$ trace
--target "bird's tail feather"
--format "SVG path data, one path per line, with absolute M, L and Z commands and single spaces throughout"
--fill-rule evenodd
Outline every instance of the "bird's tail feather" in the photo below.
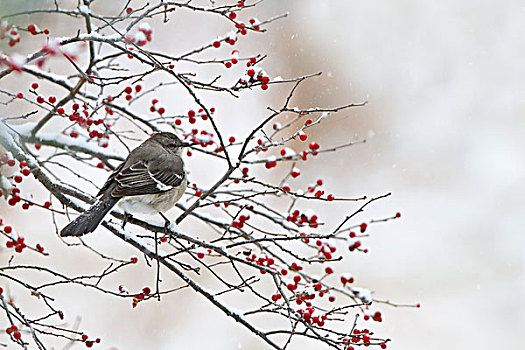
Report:
M 118 201 L 118 198 L 109 197 L 99 200 L 86 211 L 71 222 L 61 230 L 60 235 L 64 237 L 67 236 L 81 236 L 94 231 L 106 215 Z

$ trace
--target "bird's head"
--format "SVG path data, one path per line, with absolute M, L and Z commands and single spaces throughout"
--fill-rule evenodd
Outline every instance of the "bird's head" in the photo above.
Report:
M 159 144 L 164 148 L 167 152 L 176 154 L 180 156 L 183 148 L 191 145 L 180 140 L 175 134 L 168 132 L 161 132 L 155 134 L 151 136 L 150 140 Z

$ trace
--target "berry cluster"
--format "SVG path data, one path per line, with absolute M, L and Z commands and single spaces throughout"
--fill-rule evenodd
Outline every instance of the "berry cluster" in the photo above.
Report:
M 299 226 L 308 226 L 312 228 L 317 228 L 319 224 L 318 223 L 318 217 L 313 211 L 309 209 L 303 212 L 302 213 L 299 209 L 295 209 L 292 214 L 287 216 L 287 220 L 294 223 Z M 308 238 L 306 238 L 307 241 L 304 243 L 308 243 Z
M 141 22 L 139 25 L 138 30 L 136 33 L 126 36 L 126 40 L 130 43 L 133 43 L 140 47 L 141 47 L 152 41 L 152 34 L 153 32 L 151 26 L 146 22 Z M 131 51 L 133 51 L 133 47 L 131 47 L 127 48 Z
M 360 346 L 362 345 L 366 347 L 373 345 L 379 345 L 382 350 L 387 348 L 386 342 L 381 340 L 375 339 L 372 338 L 373 333 L 366 329 L 359 330 L 355 328 L 352 333 L 350 338 L 346 337 L 342 339 L 343 342 L 346 346 L 345 350 L 355 350 L 354 345 Z
M 16 325 L 12 325 L 5 330 L 6 333 L 11 336 L 13 341 L 19 341 L 21 338 L 21 334 Z
M 147 286 L 142 289 L 142 292 L 134 296 L 132 303 L 132 307 L 135 308 L 138 304 L 140 302 L 146 298 L 147 296 L 151 294 L 151 289 Z M 119 286 L 119 290 L 120 292 L 120 288 Z M 122 291 L 121 292 L 122 294 Z
M 82 334 L 81 337 L 82 342 L 84 342 L 86 346 L 86 347 L 90 348 L 96 343 L 100 343 L 101 341 L 101 339 L 99 338 L 94 339 L 96 340 L 89 340 L 89 339 L 88 335 L 84 334 Z
M 239 79 L 239 83 L 242 85 L 247 87 L 255 85 L 260 85 L 262 90 L 268 90 L 268 83 L 270 82 L 270 78 L 268 74 L 261 68 L 253 66 L 254 67 L 248 67 L 245 71 L 243 75 Z

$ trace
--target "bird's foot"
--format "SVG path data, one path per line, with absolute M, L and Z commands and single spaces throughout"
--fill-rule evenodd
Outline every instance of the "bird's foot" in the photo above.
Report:
M 127 224 L 129 218 L 132 218 L 132 215 L 127 212 L 125 212 L 121 227 L 123 228 L 121 229 L 124 229 L 126 224 Z
M 167 236 L 169 236 L 169 230 L 171 223 L 171 221 L 161 212 L 158 213 L 161 215 L 165 222 L 164 227 L 164 234 Z

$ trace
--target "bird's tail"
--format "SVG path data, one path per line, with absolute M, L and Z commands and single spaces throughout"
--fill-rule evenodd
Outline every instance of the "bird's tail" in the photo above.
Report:
M 105 216 L 117 202 L 118 198 L 111 197 L 107 198 L 100 199 L 86 211 L 71 222 L 61 230 L 60 235 L 64 237 L 67 236 L 82 236 L 95 230 Z

